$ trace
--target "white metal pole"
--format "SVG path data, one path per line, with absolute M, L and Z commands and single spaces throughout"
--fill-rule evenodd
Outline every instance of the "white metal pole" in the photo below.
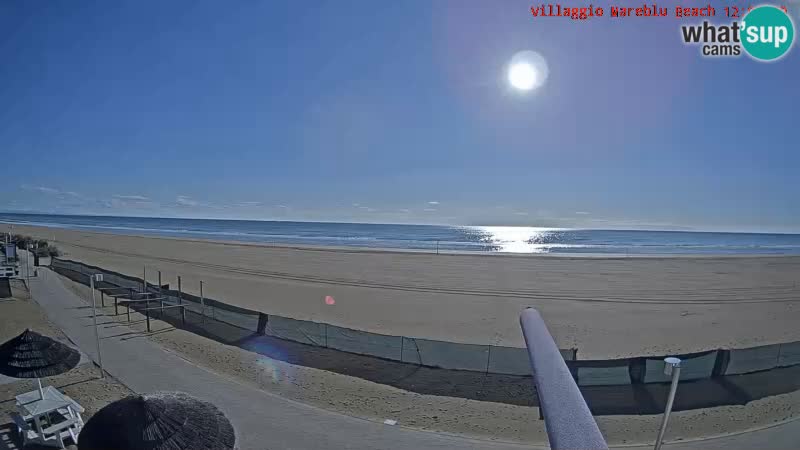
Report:
M 664 415 L 659 433 L 655 445 L 654 450 L 660 450 L 663 442 L 663 438 L 667 427 L 669 416 L 671 412 L 678 384 L 681 369 L 680 365 L 681 361 L 679 358 L 669 357 L 665 359 L 665 374 L 669 375 L 671 372 L 672 378 Z
M 30 251 L 30 244 L 26 244 L 26 260 L 25 265 L 27 282 L 28 286 L 28 289 L 30 289 L 30 269 L 29 265 L 31 252 Z
M 96 342 L 98 361 L 99 366 L 100 370 L 101 378 L 104 378 L 104 372 L 102 362 L 99 334 L 97 325 L 96 308 L 95 284 L 95 274 L 90 275 L 90 280 L 92 295 L 93 319 Z

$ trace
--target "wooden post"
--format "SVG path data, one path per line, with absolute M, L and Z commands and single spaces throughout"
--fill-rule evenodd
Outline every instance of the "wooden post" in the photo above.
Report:
M 147 293 L 146 273 L 146 266 L 143 266 L 143 270 L 142 287 L 142 291 L 143 293 Z
M 101 291 L 101 307 L 105 308 L 104 299 L 104 291 Z
M 131 303 L 129 302 L 126 306 L 127 312 L 127 317 L 129 323 L 130 321 L 130 315 Z M 129 288 L 130 292 L 129 300 L 133 300 L 133 288 Z
M 149 332 L 151 331 L 150 322 L 149 304 L 149 300 L 147 300 L 146 302 L 145 315 L 146 315 L 147 331 Z
M 178 276 L 178 304 L 182 306 L 182 287 L 181 278 L 182 277 Z M 182 318 L 182 323 L 185 324 L 185 308 L 183 307 L 181 308 Z
M 265 329 L 268 323 L 269 317 L 268 315 L 263 313 L 259 313 L 259 318 L 257 328 L 257 334 L 261 335 L 265 335 Z
M 114 299 L 115 312 L 115 316 L 118 316 L 118 297 L 115 296 Z
M 200 284 L 200 294 L 201 308 L 202 320 L 204 323 L 205 319 L 205 307 L 203 289 L 203 282 L 201 279 Z
M 158 291 L 159 297 L 163 297 L 162 292 L 162 279 L 161 272 L 159 269 L 158 274 Z M 160 302 L 161 308 L 159 312 L 159 317 L 163 319 L 163 298 Z

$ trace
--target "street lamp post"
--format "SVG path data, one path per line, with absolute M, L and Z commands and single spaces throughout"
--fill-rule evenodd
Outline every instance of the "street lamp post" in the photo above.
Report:
M 95 285 L 95 281 L 103 281 L 103 274 L 94 274 L 90 276 L 90 282 L 92 294 L 92 298 L 93 318 L 97 352 L 98 362 L 101 378 L 104 378 L 104 373 L 101 354 L 99 335 L 97 324 L 96 305 Z
M 25 265 L 26 271 L 26 276 L 28 285 L 28 289 L 30 289 L 30 261 L 32 252 L 32 248 L 31 245 L 33 244 L 28 243 L 26 247 L 27 252 L 26 257 L 26 261 Z
M 670 414 L 672 409 L 680 375 L 681 367 L 681 359 L 674 357 L 668 357 L 664 359 L 665 364 L 664 375 L 672 375 L 672 378 L 664 415 L 654 450 L 660 450 Z

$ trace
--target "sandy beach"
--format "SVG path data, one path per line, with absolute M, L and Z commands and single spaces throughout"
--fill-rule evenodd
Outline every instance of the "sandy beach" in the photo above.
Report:
M 453 433 L 475 438 L 544 445 L 547 440 L 543 421 L 538 420 L 538 408 L 415 393 L 332 372 L 290 364 L 205 338 L 154 319 L 152 332 L 147 334 L 142 316 L 135 312 L 133 320 L 129 325 L 124 314 L 114 317 L 111 305 L 99 311 L 112 321 L 103 321 L 104 327 L 129 327 L 129 338 L 146 338 L 198 365 L 247 385 L 323 409 L 379 422 L 389 417 L 403 426 L 427 431 Z M 667 440 L 688 440 L 757 429 L 796 419 L 798 391 L 760 399 L 747 404 L 673 413 Z M 110 377 L 100 381 L 92 364 L 84 364 L 66 374 L 46 380 L 82 403 L 87 409 L 86 418 L 106 404 L 128 394 L 129 390 Z M 7 339 L 28 327 L 60 339 L 66 339 L 63 333 L 49 322 L 41 308 L 29 298 L 21 282 L 16 282 L 15 298 L 0 302 L 0 337 Z M 659 415 L 634 416 L 597 416 L 598 425 L 612 446 L 651 443 L 660 422 Z M 11 410 L 13 395 L 33 389 L 33 381 L 26 380 L 0 385 L 0 414 Z M 63 277 L 58 277 L 66 287 L 83 299 L 90 299 L 89 288 Z M 11 425 L 0 420 L 0 440 L 14 441 Z
M 113 307 L 107 306 L 103 312 L 109 318 L 133 331 L 129 338 L 146 338 L 198 365 L 236 380 L 244 384 L 323 409 L 378 422 L 390 418 L 405 427 L 435 432 L 453 433 L 475 438 L 544 446 L 547 442 L 544 420 L 539 420 L 538 408 L 444 396 L 420 394 L 329 371 L 291 364 L 233 346 L 222 344 L 158 320 L 152 319 L 152 332 L 148 333 L 141 315 L 135 312 L 129 325 L 124 315 L 113 317 Z M 668 441 L 698 439 L 757 429 L 797 418 L 798 391 L 752 401 L 746 405 L 735 405 L 672 413 Z M 651 444 L 660 424 L 661 415 L 616 415 L 595 417 L 609 445 Z M 66 287 L 84 299 L 90 298 L 89 288 L 64 277 L 59 277 Z
M 525 346 L 518 325 L 518 313 L 527 306 L 539 308 L 560 348 L 577 348 L 580 359 L 593 359 L 689 352 L 718 348 L 737 348 L 800 340 L 800 256 L 658 257 L 563 257 L 503 255 L 441 254 L 324 248 L 309 248 L 119 235 L 47 228 L 14 226 L 13 231 L 55 242 L 67 258 L 138 277 L 146 266 L 149 281 L 155 283 L 160 270 L 163 282 L 175 285 L 180 274 L 184 291 L 197 295 L 201 279 L 206 297 L 271 314 L 318 321 L 372 332 L 465 343 Z M 325 305 L 325 296 L 333 296 L 336 305 Z

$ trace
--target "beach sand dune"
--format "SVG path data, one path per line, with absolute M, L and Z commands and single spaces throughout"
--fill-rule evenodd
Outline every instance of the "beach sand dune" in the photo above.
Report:
M 140 277 L 146 265 L 150 282 L 155 283 L 160 270 L 163 282 L 175 285 L 180 274 L 184 291 L 197 295 L 201 279 L 206 297 L 267 313 L 322 322 L 379 333 L 478 344 L 525 346 L 518 325 L 518 312 L 530 305 L 540 310 L 560 348 L 577 348 L 581 360 L 690 352 L 718 348 L 736 348 L 800 340 L 800 256 L 719 257 L 561 257 L 526 255 L 442 254 L 327 248 L 311 248 L 117 235 L 46 228 L 15 226 L 13 231 L 55 241 L 67 258 Z M 324 301 L 330 295 L 336 304 Z

